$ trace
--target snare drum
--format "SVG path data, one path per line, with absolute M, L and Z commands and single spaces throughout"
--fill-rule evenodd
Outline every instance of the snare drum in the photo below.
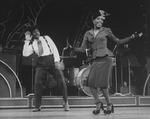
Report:
M 89 87 L 86 86 L 88 76 L 91 66 L 90 64 L 90 66 L 82 68 L 78 73 L 76 77 L 76 83 L 75 81 L 77 88 L 78 86 L 79 91 L 81 91 L 88 96 L 93 96 L 91 92 Z M 101 93 L 100 88 L 97 89 L 98 91 L 99 96 L 102 96 L 102 91 Z

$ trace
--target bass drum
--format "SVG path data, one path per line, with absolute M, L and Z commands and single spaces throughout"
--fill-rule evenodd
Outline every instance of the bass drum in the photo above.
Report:
M 88 96 L 93 96 L 90 90 L 90 88 L 86 86 L 88 76 L 91 66 L 90 64 L 90 66 L 82 68 L 78 73 L 76 77 L 76 85 L 81 93 L 82 93 Z M 101 92 L 100 88 L 96 89 L 98 90 L 98 95 L 101 96 L 102 96 L 102 92 Z

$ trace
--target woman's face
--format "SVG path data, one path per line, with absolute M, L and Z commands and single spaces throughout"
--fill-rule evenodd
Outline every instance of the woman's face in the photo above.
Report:
M 94 27 L 95 26 L 99 28 L 100 26 L 101 28 L 103 24 L 103 20 L 106 18 L 102 16 L 98 16 L 97 18 L 93 20 Z

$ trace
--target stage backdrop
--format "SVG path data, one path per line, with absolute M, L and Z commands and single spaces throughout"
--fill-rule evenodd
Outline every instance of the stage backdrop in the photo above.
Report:
M 13 73 L 8 67 L 10 67 L 15 73 L 16 71 L 16 55 L 11 53 L 0 52 L 0 97 L 16 97 L 16 78 Z

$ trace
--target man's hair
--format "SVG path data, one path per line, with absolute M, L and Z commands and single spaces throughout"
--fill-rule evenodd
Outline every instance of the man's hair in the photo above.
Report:
M 28 27 L 26 31 L 28 31 L 32 33 L 35 29 L 39 29 L 39 26 L 34 25 L 30 27 Z

